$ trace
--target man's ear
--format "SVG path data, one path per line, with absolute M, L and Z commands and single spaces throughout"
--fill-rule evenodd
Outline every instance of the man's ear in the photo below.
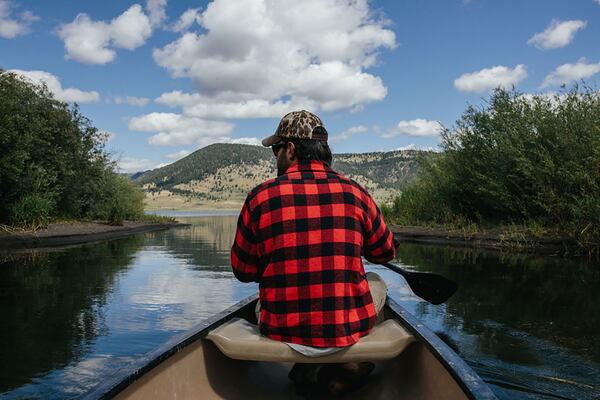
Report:
M 288 142 L 288 147 L 286 148 L 287 156 L 290 161 L 294 161 L 296 158 L 296 153 L 295 146 L 293 142 Z

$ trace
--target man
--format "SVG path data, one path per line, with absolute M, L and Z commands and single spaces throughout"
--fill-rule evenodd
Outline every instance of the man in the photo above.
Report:
M 242 282 L 258 281 L 260 306 L 259 325 L 260 332 L 269 338 L 285 342 L 295 350 L 307 356 L 318 356 L 332 353 L 352 345 L 369 332 L 375 324 L 377 313 L 385 304 L 386 286 L 376 274 L 365 274 L 361 256 L 374 263 L 387 262 L 395 257 L 395 243 L 382 218 L 380 210 L 366 190 L 356 183 L 331 169 L 332 155 L 327 143 L 328 133 L 319 117 L 304 110 L 289 113 L 283 117 L 275 133 L 262 141 L 262 145 L 272 148 L 277 164 L 277 177 L 259 185 L 248 194 L 239 217 L 235 241 L 230 252 L 234 275 Z M 323 367 L 323 371 L 316 371 L 305 365 L 296 365 L 289 376 L 298 383 L 317 372 L 330 378 L 329 387 L 333 392 L 340 389 L 340 376 L 354 377 L 367 375 L 373 367 L 372 363 L 343 365 L 343 371 Z

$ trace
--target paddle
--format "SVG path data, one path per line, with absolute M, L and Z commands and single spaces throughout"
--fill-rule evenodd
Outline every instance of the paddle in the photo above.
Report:
M 443 303 L 451 297 L 459 287 L 457 283 L 442 276 L 434 273 L 410 272 L 390 263 L 383 263 L 382 265 L 403 276 L 413 292 L 419 297 L 435 305 Z

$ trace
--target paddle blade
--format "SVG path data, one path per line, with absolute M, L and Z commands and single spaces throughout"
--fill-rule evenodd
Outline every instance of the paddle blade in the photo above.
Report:
M 458 284 L 455 282 L 437 274 L 416 272 L 409 272 L 403 275 L 412 291 L 418 296 L 432 304 L 437 305 L 445 302 L 455 293 L 458 288 Z
M 443 303 L 449 299 L 454 294 L 458 288 L 458 284 L 455 282 L 440 275 L 432 273 L 415 272 L 411 272 L 390 263 L 385 263 L 381 264 L 398 273 L 404 277 L 413 292 L 419 297 L 435 305 Z

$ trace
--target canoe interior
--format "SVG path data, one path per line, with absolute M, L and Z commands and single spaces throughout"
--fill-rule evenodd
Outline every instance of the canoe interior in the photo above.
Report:
M 287 375 L 293 364 L 233 360 L 223 355 L 213 343 L 204 339 L 199 339 L 176 353 L 136 380 L 116 396 L 117 399 L 275 399 L 329 398 L 325 394 L 313 392 L 303 396 L 298 395 Z M 453 376 L 421 341 L 413 343 L 402 353 L 394 359 L 376 363 L 376 368 L 363 387 L 344 397 L 348 399 L 463 399 L 470 398 Z M 231 315 L 255 322 L 253 310 L 255 302 L 251 302 Z M 384 313 L 385 318 L 398 318 L 396 313 L 386 305 Z

